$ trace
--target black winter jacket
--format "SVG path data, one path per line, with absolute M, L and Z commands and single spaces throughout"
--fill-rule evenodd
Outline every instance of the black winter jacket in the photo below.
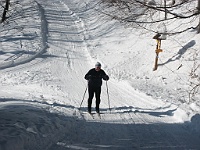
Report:
M 109 76 L 107 75 L 106 74 L 102 69 L 98 71 L 94 70 L 96 69 L 94 68 L 90 70 L 89 70 L 87 74 L 85 75 L 85 79 L 88 80 L 88 86 L 96 87 L 100 87 L 102 84 L 102 79 L 107 80 L 109 80 Z

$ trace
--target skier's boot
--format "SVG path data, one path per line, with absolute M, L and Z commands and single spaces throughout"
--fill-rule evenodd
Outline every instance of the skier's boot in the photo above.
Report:
M 91 107 L 88 107 L 88 113 L 92 114 L 91 113 Z
M 100 111 L 99 113 L 99 108 L 96 108 L 96 111 L 99 115 Z

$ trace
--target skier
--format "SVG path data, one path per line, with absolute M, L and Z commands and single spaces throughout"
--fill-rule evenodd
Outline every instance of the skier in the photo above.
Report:
M 98 61 L 95 65 L 95 68 L 90 69 L 86 75 L 85 74 L 85 79 L 88 80 L 88 91 L 89 95 L 88 102 L 88 112 L 91 113 L 91 110 L 92 100 L 94 96 L 94 92 L 95 93 L 96 101 L 96 112 L 99 113 L 100 98 L 102 82 L 102 79 L 107 80 L 105 81 L 109 80 L 109 76 L 104 72 L 105 71 L 101 69 L 101 65 Z

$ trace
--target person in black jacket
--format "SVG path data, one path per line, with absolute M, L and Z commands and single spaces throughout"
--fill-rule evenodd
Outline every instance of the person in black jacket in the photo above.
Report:
M 109 76 L 104 72 L 105 71 L 101 69 L 101 65 L 98 61 L 95 65 L 95 68 L 89 70 L 87 74 L 85 75 L 85 79 L 88 80 L 88 91 L 89 95 L 88 102 L 88 112 L 91 113 L 91 110 L 92 100 L 94 96 L 95 93 L 96 101 L 96 112 L 99 113 L 100 98 L 102 82 L 102 79 L 107 80 L 105 81 L 109 80 Z

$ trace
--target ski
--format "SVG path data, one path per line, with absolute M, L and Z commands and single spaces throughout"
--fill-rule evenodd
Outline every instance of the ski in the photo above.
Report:
M 79 110 L 83 117 L 84 117 L 85 119 L 84 114 L 89 114 L 87 115 L 91 116 L 92 119 L 95 119 L 96 118 L 97 119 L 97 116 L 100 120 L 101 118 L 101 114 L 96 112 L 97 113 L 94 113 L 90 112 L 92 113 L 88 112 L 82 111 Z M 96 117 L 95 117 L 95 116 L 96 116 Z
M 93 114 L 88 112 L 88 113 L 94 120 L 94 115 Z

